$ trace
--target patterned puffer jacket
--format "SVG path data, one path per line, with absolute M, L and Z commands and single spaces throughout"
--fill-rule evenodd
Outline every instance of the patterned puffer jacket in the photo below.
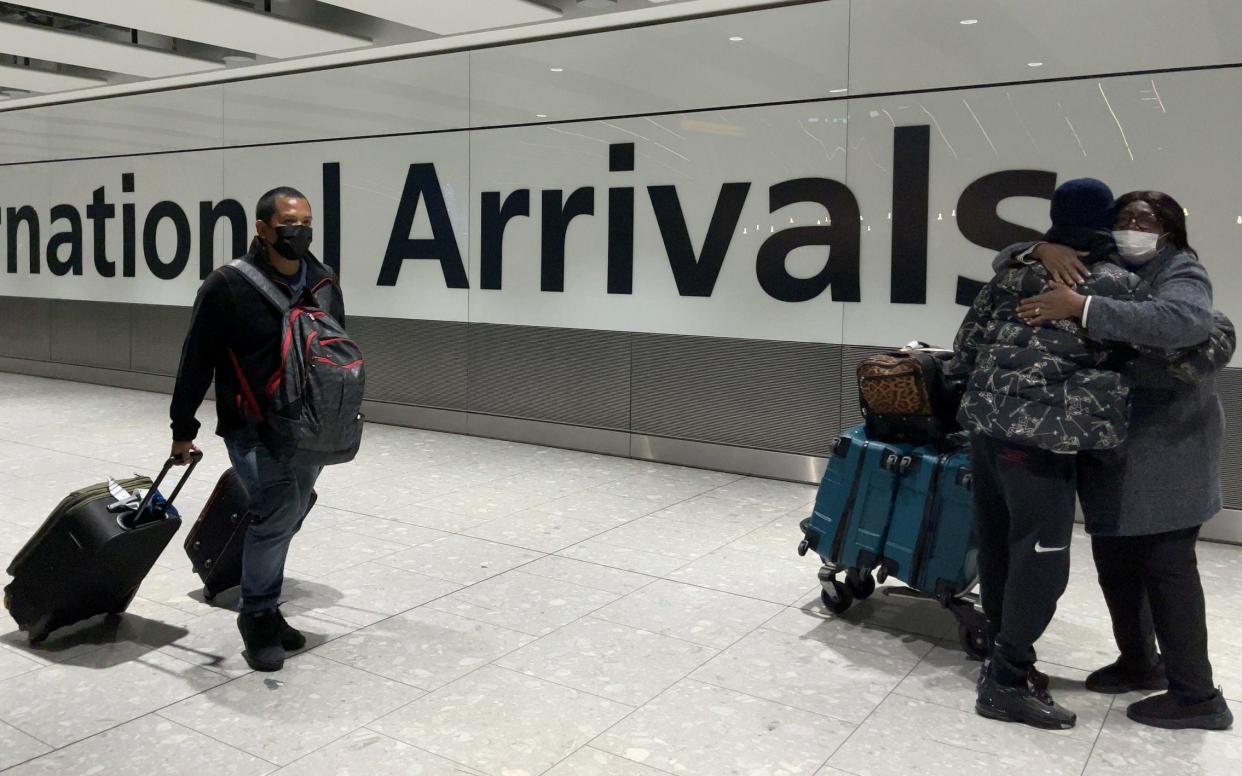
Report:
M 1062 453 L 1116 448 L 1124 441 L 1128 421 L 1131 384 L 1123 372 L 1126 363 L 1138 353 L 1128 346 L 1091 341 L 1078 321 L 1066 320 L 1031 328 L 1015 312 L 1021 300 L 1041 293 L 1050 278 L 1044 267 L 1038 263 L 1004 269 L 982 289 L 964 320 L 955 339 L 955 358 L 948 368 L 951 375 L 967 378 L 965 392 L 958 418 L 965 429 L 1002 440 Z M 1079 293 L 1135 301 L 1150 298 L 1150 290 L 1141 279 L 1108 261 L 1094 262 L 1090 278 L 1076 289 Z

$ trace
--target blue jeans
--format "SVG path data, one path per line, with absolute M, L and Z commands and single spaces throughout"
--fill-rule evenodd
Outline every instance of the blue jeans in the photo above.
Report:
M 300 528 L 307 511 L 313 487 L 322 470 L 321 466 L 292 465 L 275 460 L 251 432 L 240 432 L 225 437 L 225 443 L 232 465 L 249 496 L 252 521 L 245 537 L 242 564 L 240 612 L 249 614 L 273 610 L 277 607 L 282 590 L 285 561 L 292 538 Z

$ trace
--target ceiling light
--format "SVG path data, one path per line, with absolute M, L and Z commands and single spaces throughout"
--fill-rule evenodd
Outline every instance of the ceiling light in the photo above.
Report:
M 616 4 L 616 0 L 577 0 L 577 3 L 580 7 L 594 10 L 608 8 Z
M 745 39 L 741 36 L 733 36 L 728 39 L 732 42 L 741 42 Z
M 556 73 L 563 72 L 563 68 L 556 67 L 552 67 L 549 71 Z
M 978 19 L 964 19 L 959 22 L 962 25 L 974 25 L 978 23 Z
M 539 118 L 546 118 L 549 116 L 546 114 L 536 114 L 536 117 Z
M 838 89 L 834 89 L 830 90 L 830 93 L 835 94 L 847 92 L 849 90 L 846 88 L 836 88 Z
M 1033 68 L 1042 67 L 1044 63 L 1042 62 L 1029 62 L 1027 66 Z

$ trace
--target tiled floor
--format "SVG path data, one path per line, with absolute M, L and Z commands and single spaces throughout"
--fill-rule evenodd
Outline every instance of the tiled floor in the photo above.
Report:
M 1081 715 L 1077 729 L 1057 734 L 985 721 L 972 713 L 974 664 L 957 649 L 953 619 L 932 604 L 879 594 L 838 618 L 819 606 L 815 560 L 793 554 L 814 488 L 567 451 L 374 425 L 355 464 L 328 469 L 320 483 L 321 502 L 292 547 L 285 609 L 313 646 L 273 676 L 251 673 L 240 658 L 230 595 L 207 605 L 177 540 L 166 550 L 121 623 L 87 622 L 32 650 L 10 622 L 0 640 L 0 769 L 7 774 L 311 774 L 554 776 L 980 774 L 1242 774 L 1242 731 L 1169 733 L 1135 726 L 1123 716 L 1127 699 L 1090 695 L 1080 685 L 1086 672 L 1111 658 L 1111 636 L 1084 537 L 1076 537 L 1072 586 L 1040 650 L 1059 698 Z M 153 470 L 166 452 L 165 396 L 0 374 L 0 483 L 7 496 L 0 517 L 0 557 L 10 558 L 65 492 L 106 477 Z M 1202 546 L 1216 670 L 1228 695 L 1242 700 L 1242 547 Z M 183 514 L 195 516 L 226 461 L 219 440 L 206 437 L 206 460 L 179 501 Z

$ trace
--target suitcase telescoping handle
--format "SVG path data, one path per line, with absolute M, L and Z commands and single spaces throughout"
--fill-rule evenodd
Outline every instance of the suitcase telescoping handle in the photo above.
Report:
M 178 460 L 175 456 L 170 456 L 164 464 L 162 469 L 145 496 L 136 513 L 139 516 L 143 515 L 155 493 L 166 476 Z M 191 456 L 191 460 L 172 493 L 165 500 L 167 505 L 171 506 L 187 481 L 193 471 L 203 457 L 203 453 L 198 450 L 193 450 Z

